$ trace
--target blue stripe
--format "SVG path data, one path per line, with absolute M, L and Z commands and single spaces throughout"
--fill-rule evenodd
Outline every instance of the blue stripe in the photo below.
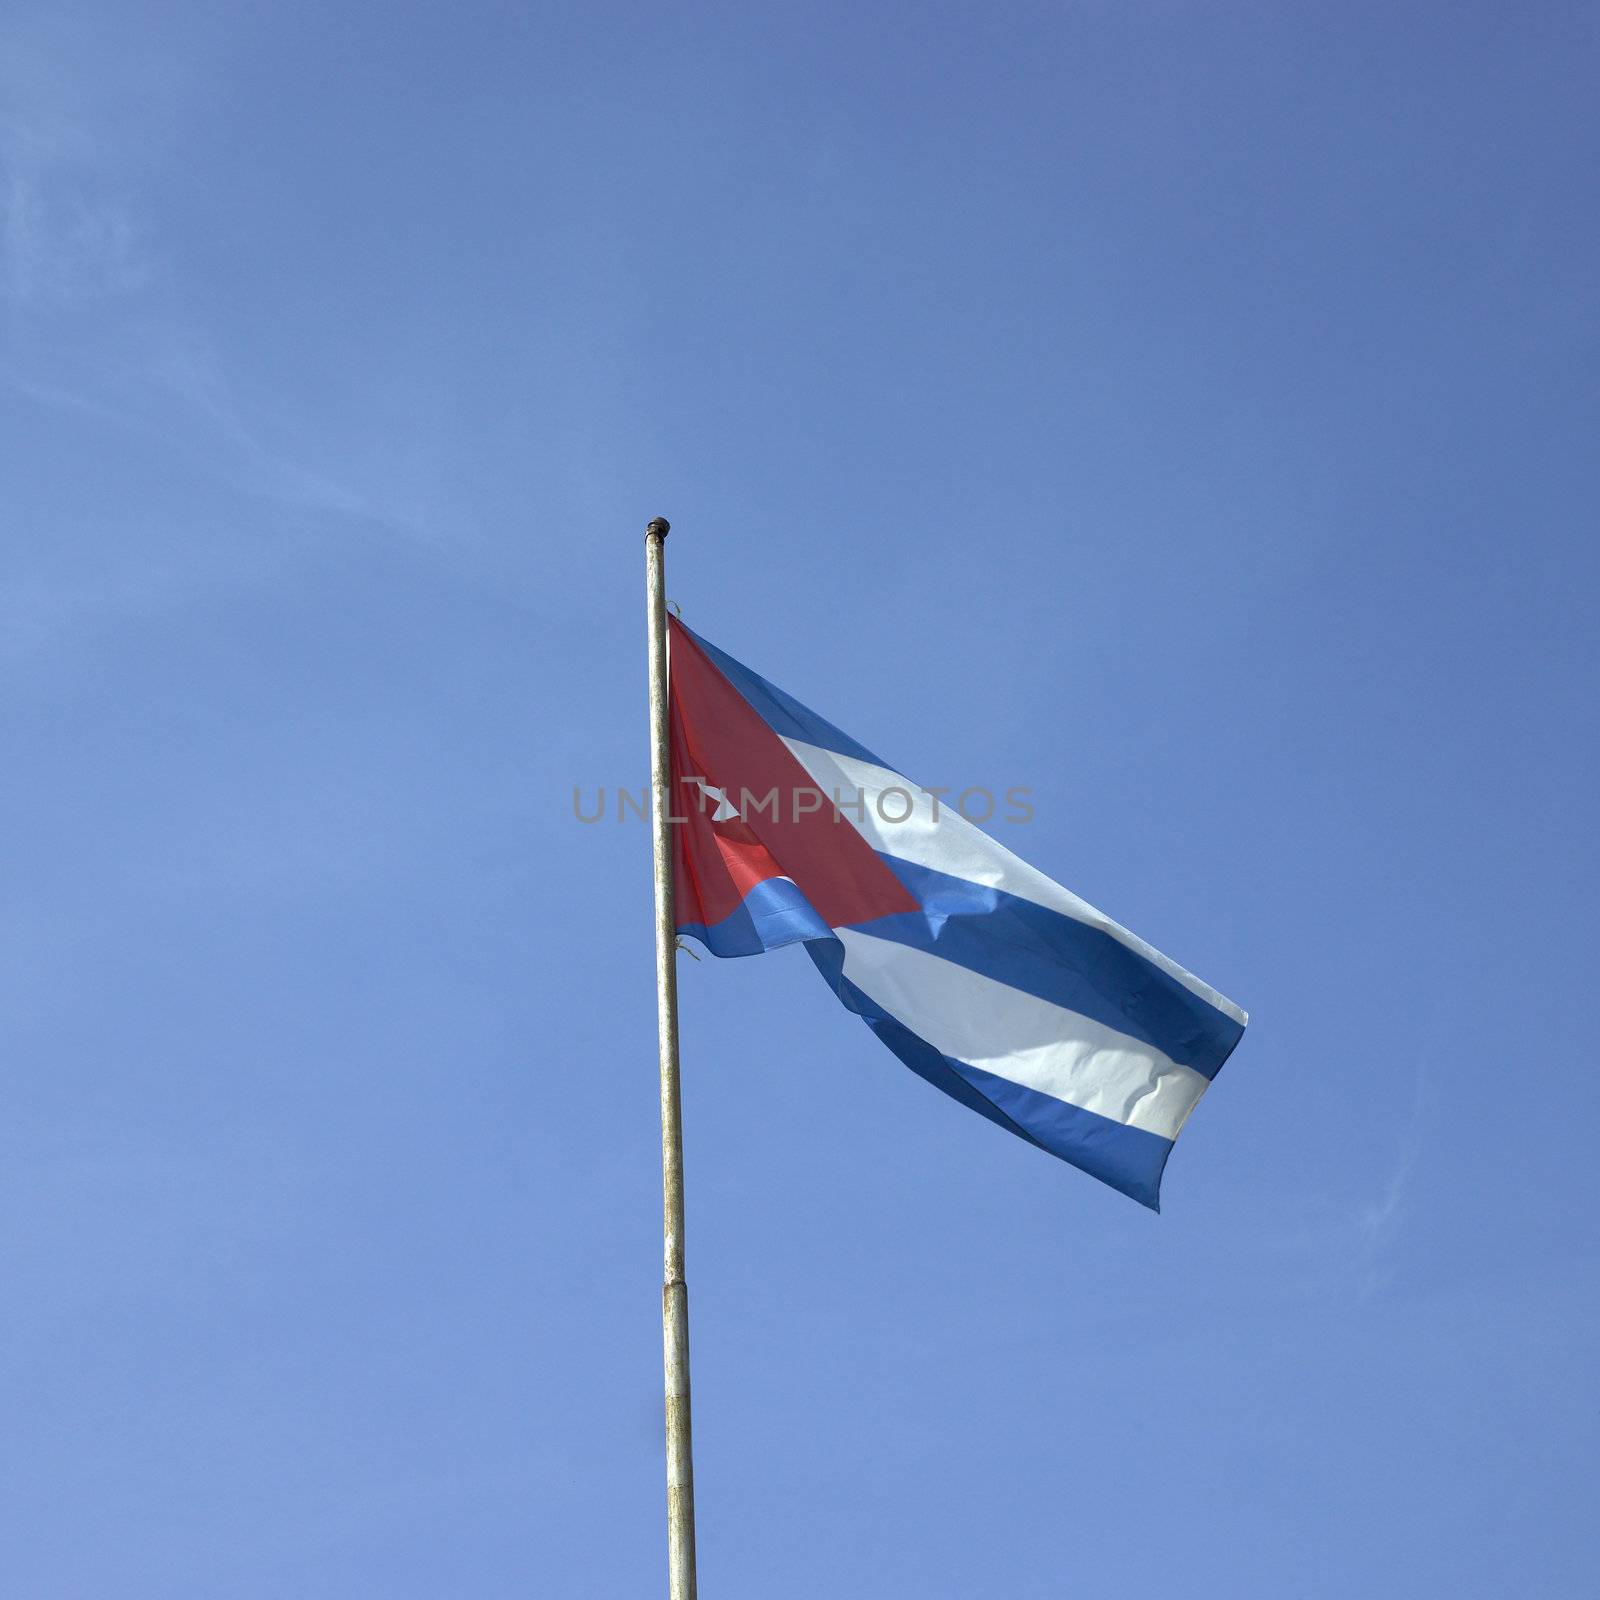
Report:
M 860 1015 L 884 1044 L 911 1069 L 962 1104 L 1158 1212 L 1160 1182 L 1173 1142 L 1145 1130 L 1132 1128 L 947 1057 L 895 1019 L 843 975 L 843 949 L 838 940 L 830 939 L 808 942 L 807 949 L 817 967 L 846 1008 Z
M 750 955 L 802 941 L 831 938 L 831 931 L 791 879 L 775 878 L 756 884 L 733 912 L 716 924 L 681 923 L 675 931 L 697 938 L 712 954 L 721 957 Z
M 1154 1047 L 1172 1060 L 1213 1079 L 1242 1036 L 1243 1027 L 1153 963 L 1106 932 L 1026 899 L 881 853 L 883 860 L 922 905 L 922 912 L 899 913 L 856 925 L 864 932 L 926 951 L 1027 993 L 1080 1014 Z
M 680 622 L 684 629 L 752 708 L 778 735 L 821 747 L 832 752 L 883 767 L 889 765 L 837 728 L 778 688 L 723 652 Z
M 1024 1125 L 1035 1143 L 1158 1213 L 1160 1209 L 1160 1182 L 1174 1143 L 1150 1131 L 1128 1126 L 974 1067 L 959 1065 L 965 1077 L 1007 1115 Z

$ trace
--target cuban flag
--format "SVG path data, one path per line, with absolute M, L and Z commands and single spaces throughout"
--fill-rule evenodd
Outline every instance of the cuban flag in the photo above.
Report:
M 718 956 L 748 955 L 801 941 L 832 991 L 914 1072 L 991 1121 L 1157 1210 L 1161 1176 L 1174 1141 L 1196 1103 L 1240 1039 L 1247 1015 L 1222 995 L 1008 850 L 861 745 L 674 619 L 668 637 L 676 927 Z

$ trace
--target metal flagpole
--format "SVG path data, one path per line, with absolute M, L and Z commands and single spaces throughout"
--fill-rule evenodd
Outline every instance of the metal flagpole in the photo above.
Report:
M 684 1202 L 672 860 L 668 819 L 671 815 L 667 674 L 667 630 L 664 585 L 664 543 L 670 524 L 657 517 L 647 525 L 646 536 L 651 737 L 652 830 L 664 1216 L 663 1324 L 670 1600 L 696 1600 L 696 1576 L 687 1297 L 684 1267 Z

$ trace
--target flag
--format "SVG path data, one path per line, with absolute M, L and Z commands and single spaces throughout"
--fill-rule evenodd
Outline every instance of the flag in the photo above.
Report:
M 847 735 L 673 619 L 668 633 L 673 862 L 677 930 L 721 957 L 748 955 L 801 941 L 830 988 L 904 1064 L 959 1102 L 1156 1210 L 1161 1176 L 1174 1141 L 1196 1103 L 1242 1036 L 1247 1015 L 1212 988 L 1027 863 Z

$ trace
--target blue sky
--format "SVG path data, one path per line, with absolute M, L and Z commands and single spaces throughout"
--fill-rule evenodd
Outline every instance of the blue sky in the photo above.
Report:
M 682 970 L 702 1585 L 709 1596 L 1580 1596 L 1593 1580 L 1597 1290 L 1591 1018 L 1595 943 L 1596 9 L 1473 5 L 43 5 L 17 0 L 0 25 L 0 466 L 6 767 L 0 1349 L 0 1590 L 29 1600 L 637 1596 L 662 1586 L 658 1166 L 647 832 L 573 820 L 572 790 L 644 781 L 642 526 L 670 516 L 669 589 L 692 626 L 927 783 L 1029 785 L 1038 814 L 1005 841 L 1248 1007 L 1253 1027 L 1177 1147 L 1158 1218 L 935 1095 L 834 1003 L 799 950 Z

